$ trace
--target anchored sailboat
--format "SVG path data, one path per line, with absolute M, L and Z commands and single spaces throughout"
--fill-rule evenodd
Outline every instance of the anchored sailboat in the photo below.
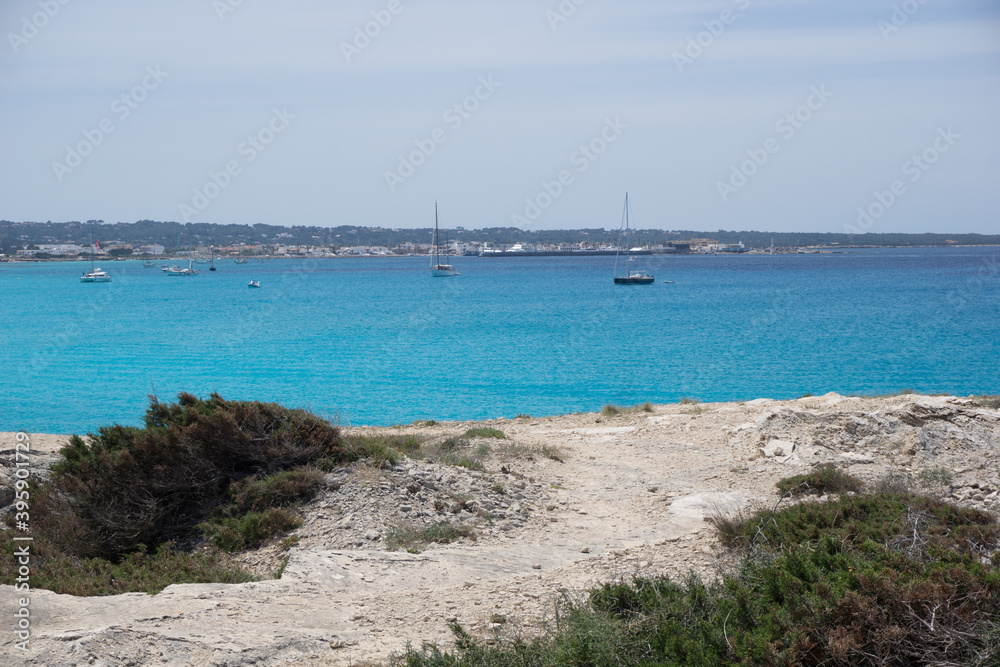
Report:
M 438 210 L 438 206 L 436 201 L 435 208 L 434 252 L 431 267 L 431 273 L 432 277 L 441 277 L 454 276 L 459 274 L 451 264 L 446 263 L 442 264 L 440 260 L 439 243 Z M 447 260 L 447 234 L 446 236 L 446 262 Z
M 80 281 L 83 283 L 96 283 L 111 282 L 113 278 L 100 268 L 94 269 L 94 258 L 95 242 L 93 229 L 92 225 L 92 236 L 90 252 L 90 270 L 81 276 Z
M 633 269 L 631 263 L 636 261 L 636 257 L 632 253 L 629 247 L 629 234 L 630 230 L 629 225 L 629 200 L 627 192 L 626 194 L 624 216 L 624 242 L 626 254 L 624 272 L 620 275 L 618 267 L 621 250 L 621 244 L 619 241 L 615 264 L 614 283 L 617 285 L 641 285 L 652 284 L 654 281 L 654 276 L 646 271 Z
M 189 266 L 186 268 L 180 268 L 176 266 L 171 267 L 165 270 L 168 276 L 182 276 L 184 277 L 197 275 L 201 272 L 192 268 L 192 259 L 189 257 Z

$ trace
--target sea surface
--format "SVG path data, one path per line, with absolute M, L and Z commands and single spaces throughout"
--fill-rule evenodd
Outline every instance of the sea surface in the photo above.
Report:
M 1000 248 L 865 249 L 840 254 L 707 256 L 652 256 L 641 260 L 658 278 L 653 286 L 615 286 L 612 282 L 613 258 L 456 258 L 458 278 L 430 278 L 427 258 L 277 259 L 240 265 L 225 259 L 193 278 L 170 277 L 137 261 L 103 263 L 115 279 L 109 284 L 81 284 L 78 279 L 88 263 L 0 264 L 0 431 L 87 432 L 111 423 L 140 424 L 150 394 L 171 401 L 179 392 L 270 401 L 307 408 L 345 424 L 386 425 L 413 421 L 547 415 L 600 409 L 605 403 L 674 402 L 686 397 L 707 401 L 796 398 L 806 393 L 885 393 L 905 389 L 959 394 L 1000 393 Z M 261 289 L 248 289 L 250 279 L 261 281 Z

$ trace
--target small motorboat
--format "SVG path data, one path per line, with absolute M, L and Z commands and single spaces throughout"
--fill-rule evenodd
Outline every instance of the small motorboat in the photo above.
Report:
M 260 288 L 261 286 L 259 281 L 250 280 L 248 287 L 251 288 Z

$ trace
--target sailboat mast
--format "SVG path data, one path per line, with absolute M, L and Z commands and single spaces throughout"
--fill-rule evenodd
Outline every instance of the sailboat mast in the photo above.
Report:
M 629 198 L 628 193 L 626 193 L 625 206 L 625 220 L 626 224 L 625 231 L 625 240 L 626 244 L 627 258 L 631 258 L 631 252 L 629 240 Z
M 434 237 L 435 259 L 435 266 L 440 265 L 439 256 L 439 238 L 438 215 L 438 204 L 439 203 L 435 202 L 435 233 Z

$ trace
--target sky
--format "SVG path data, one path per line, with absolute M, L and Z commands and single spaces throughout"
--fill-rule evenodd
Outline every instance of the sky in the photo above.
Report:
M 1000 3 L 992 0 L 504 0 L 477 3 L 442 0 L 331 2 L 327 0 L 0 0 L 0 219 L 19 221 L 152 220 L 286 225 L 428 227 L 439 201 L 443 227 L 618 228 L 626 191 L 636 227 L 662 229 L 850 232 L 1000 232 Z

